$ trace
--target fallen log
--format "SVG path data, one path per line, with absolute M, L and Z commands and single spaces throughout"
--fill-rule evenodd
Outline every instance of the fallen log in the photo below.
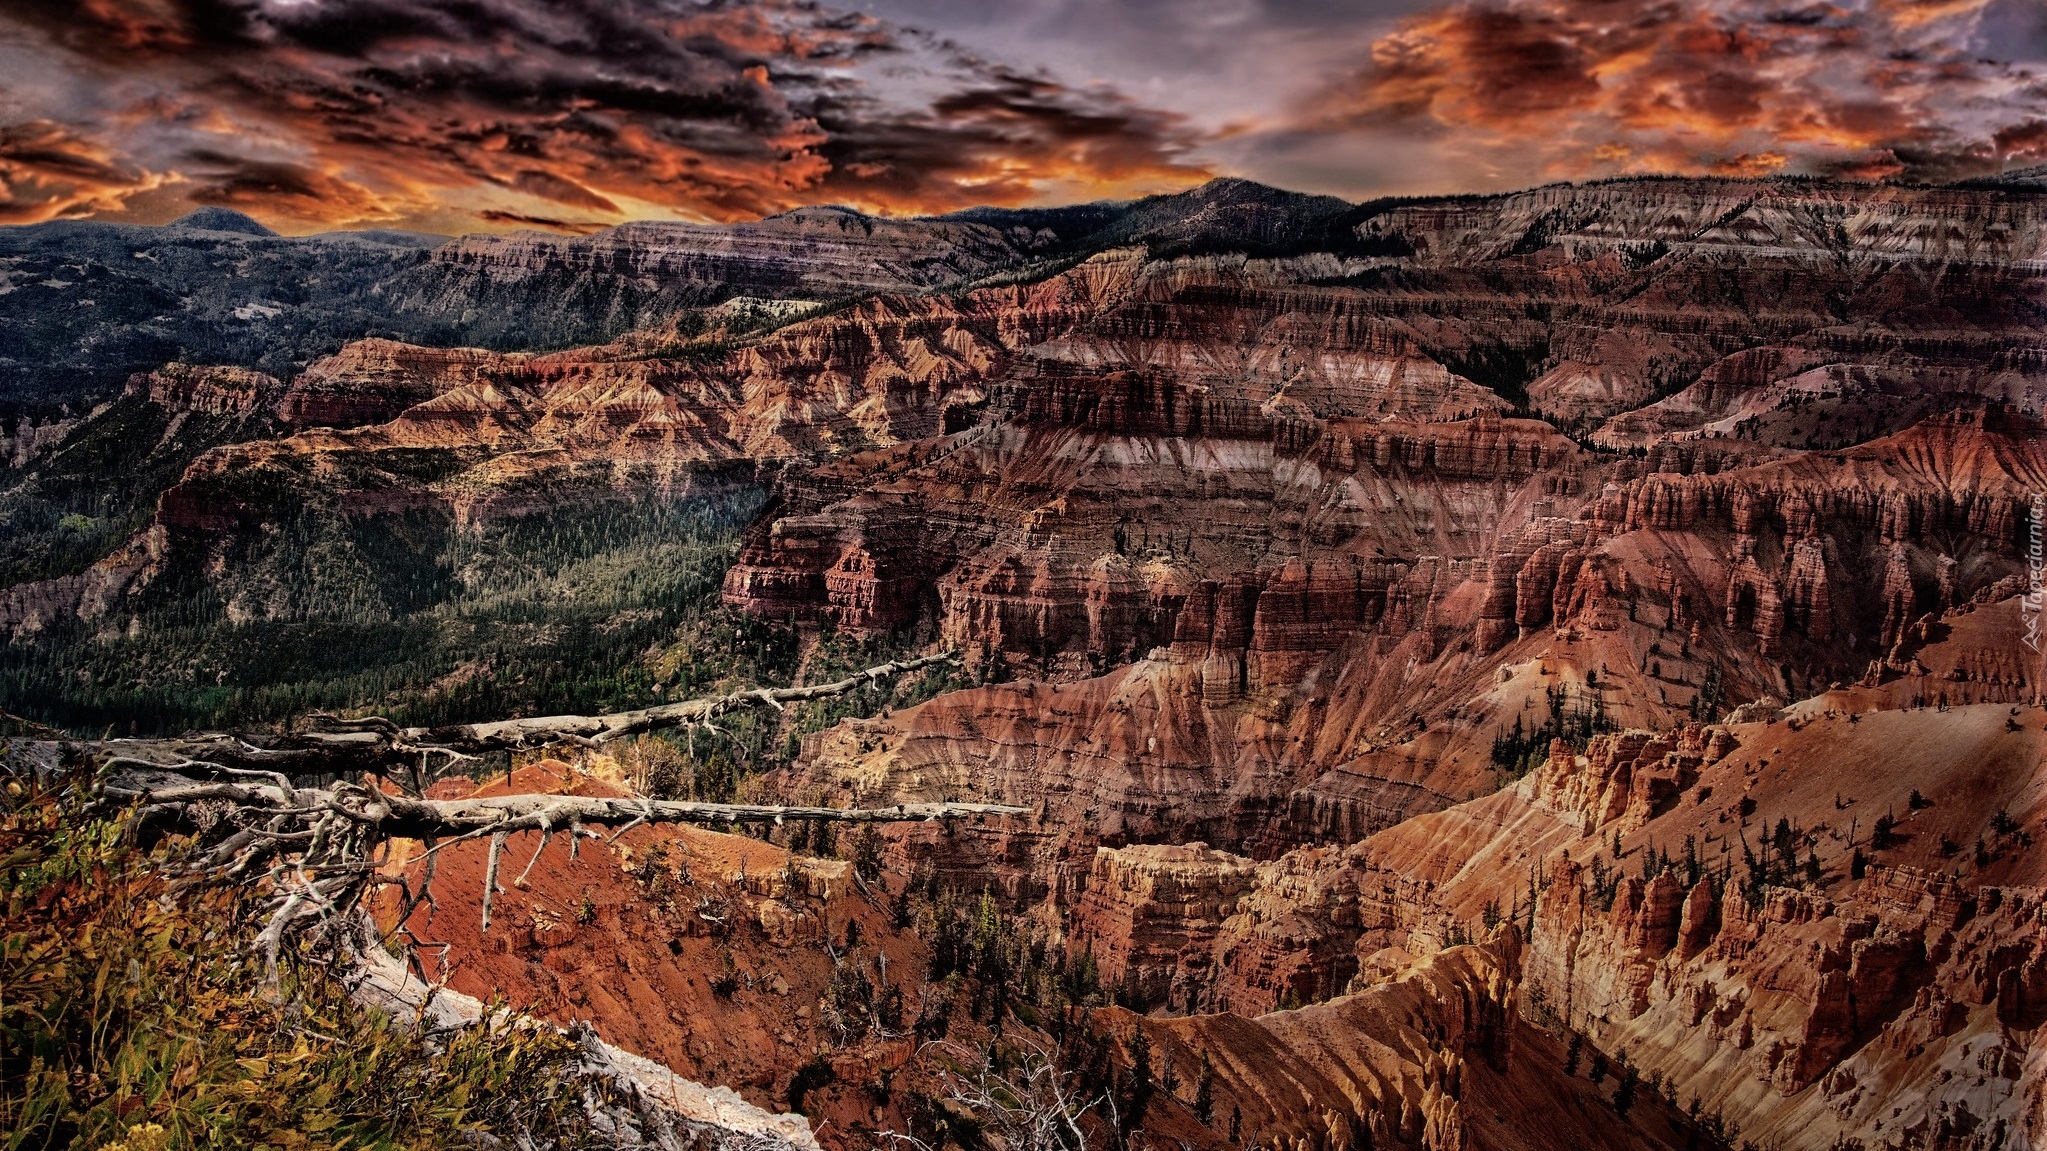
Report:
M 487 831 L 559 830 L 576 824 L 627 828 L 645 823 L 719 825 L 800 822 L 884 823 L 1027 815 L 1031 808 L 985 803 L 917 803 L 868 808 L 733 804 L 623 797 L 592 797 L 550 794 L 516 794 L 452 800 L 413 799 L 347 783 L 330 788 L 287 788 L 279 783 L 200 781 L 166 784 L 176 776 L 116 773 L 103 784 L 107 795 L 159 807 L 226 801 L 247 812 L 268 811 L 297 816 L 329 813 L 375 829 L 384 835 L 420 839 Z
M 621 738 L 664 729 L 700 727 L 715 731 L 717 719 L 741 710 L 785 707 L 835 696 L 906 673 L 960 662 L 956 653 L 890 661 L 828 683 L 786 688 L 758 688 L 614 713 L 517 718 L 437 727 L 402 727 L 383 717 L 347 718 L 316 714 L 279 733 L 201 732 L 163 738 L 125 738 L 77 743 L 74 748 L 112 761 L 175 770 L 193 766 L 312 775 L 368 771 L 401 778 L 439 755 L 444 763 L 471 760 L 490 753 L 520 751 L 561 744 L 595 748 Z
M 294 784 L 285 774 L 198 763 L 158 764 L 126 757 L 110 758 L 98 786 L 108 798 L 137 805 L 146 818 L 213 827 L 218 837 L 192 859 L 191 875 L 205 881 L 267 877 L 279 894 L 260 942 L 273 965 L 285 938 L 304 922 L 355 910 L 371 887 L 403 881 L 379 875 L 374 861 L 381 846 L 398 837 L 424 842 L 429 865 L 418 892 L 405 892 L 406 909 L 428 899 L 433 857 L 450 845 L 488 836 L 489 854 L 480 911 L 487 931 L 502 853 L 511 834 L 538 830 L 541 839 L 526 867 L 529 873 L 555 834 L 569 834 L 571 850 L 600 827 L 614 829 L 612 839 L 642 824 L 724 825 L 799 822 L 885 823 L 1028 815 L 1030 808 L 988 803 L 919 803 L 854 809 L 523 793 L 438 801 L 393 794 L 368 777 L 319 787 Z
M 161 822 L 203 830 L 188 869 L 194 882 L 267 882 L 276 897 L 259 941 L 273 967 L 288 936 L 320 930 L 359 909 L 368 891 L 404 880 L 378 874 L 378 853 L 394 838 L 422 841 L 427 863 L 420 890 L 403 894 L 408 909 L 427 898 L 436 854 L 451 844 L 488 836 L 489 857 L 481 910 L 487 931 L 502 851 L 512 834 L 538 830 L 541 840 L 526 868 L 529 873 L 555 833 L 569 834 L 572 853 L 581 839 L 611 828 L 613 838 L 643 824 L 733 825 L 798 822 L 872 823 L 995 818 L 1029 814 L 1026 808 L 984 803 L 920 803 L 856 809 L 549 794 L 511 794 L 440 800 L 395 793 L 380 782 L 436 752 L 457 760 L 560 743 L 590 746 L 665 727 L 703 725 L 733 711 L 829 698 L 906 672 L 958 662 L 952 652 L 880 664 L 834 682 L 800 687 L 747 690 L 620 713 L 516 719 L 433 728 L 402 728 L 385 719 L 316 717 L 303 727 L 275 734 L 214 732 L 159 739 L 13 741 L 3 756 L 11 769 L 47 773 L 82 759 L 97 764 L 97 789 L 109 799 L 138 806 L 142 823 Z M 339 777 L 324 785 L 300 782 L 313 777 Z

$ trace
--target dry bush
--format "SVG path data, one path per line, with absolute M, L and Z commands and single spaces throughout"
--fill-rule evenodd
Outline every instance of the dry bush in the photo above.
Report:
M 629 741 L 623 741 L 615 754 L 625 778 L 637 793 L 657 799 L 695 799 L 695 774 L 689 761 L 673 742 L 657 735 L 641 735 Z

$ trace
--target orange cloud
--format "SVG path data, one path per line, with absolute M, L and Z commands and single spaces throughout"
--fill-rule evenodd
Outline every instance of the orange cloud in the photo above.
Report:
M 749 218 L 807 203 L 843 202 L 894 213 L 940 211 L 977 203 L 1017 204 L 1076 189 L 1145 192 L 1186 186 L 1210 175 L 1187 156 L 1197 142 L 1181 122 L 1102 88 L 1078 89 L 985 63 L 927 35 L 794 0 L 727 0 L 667 11 L 624 0 L 566 6 L 538 0 L 335 0 L 302 6 L 223 0 L 201 6 L 161 0 L 91 0 L 77 5 L 32 2 L 11 19 L 49 41 L 78 76 L 105 73 L 109 88 L 147 90 L 137 102 L 95 114 L 59 107 L 49 117 L 111 165 L 172 171 L 190 182 L 187 198 L 314 226 L 417 221 L 454 205 L 486 226 L 528 222 L 571 228 L 655 206 L 703 219 Z M 101 182 L 96 199 L 12 178 L 19 212 L 88 211 L 119 203 L 119 182 Z
M 294 163 L 257 161 L 218 152 L 194 152 L 187 157 L 198 170 L 186 197 L 196 203 L 276 214 L 295 219 L 330 219 L 352 223 L 387 222 L 399 219 L 402 210 L 372 190 L 354 182 L 332 168 L 316 168 Z
M 1326 136 L 1359 131 L 1389 131 L 1427 140 L 1487 167 L 1553 178 L 1644 172 L 1760 174 L 1798 172 L 1871 178 L 1895 175 L 1943 180 L 2040 158 L 2039 142 L 2018 127 L 2047 115 L 2047 85 L 2020 65 L 1989 63 L 1965 51 L 1966 34 L 1989 0 L 1879 0 L 1875 3 L 1738 0 L 1473 0 L 1411 19 L 1373 44 L 1367 66 L 1326 86 L 1303 112 L 1297 130 Z
M 34 223 L 55 218 L 85 215 L 118 207 L 127 197 L 162 186 L 169 177 L 127 163 L 103 145 L 47 119 L 0 125 L 0 223 Z

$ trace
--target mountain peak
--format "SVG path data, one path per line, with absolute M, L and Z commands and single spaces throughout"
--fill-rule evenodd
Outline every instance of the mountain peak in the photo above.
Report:
M 853 207 L 837 204 L 804 205 L 765 217 L 764 220 L 820 221 L 868 220 L 875 218 Z
M 1163 198 L 1193 200 L 1205 203 L 1291 203 L 1326 202 L 1348 206 L 1348 202 L 1334 197 L 1288 190 L 1236 176 L 1221 176 L 1175 195 Z
M 1190 190 L 1190 191 L 1205 198 L 1231 194 L 1254 193 L 1276 193 L 1289 194 L 1280 189 L 1247 178 L 1234 176 L 1217 176 Z
M 246 214 L 227 208 L 208 206 L 196 210 L 174 221 L 168 226 L 185 230 L 235 233 L 264 237 L 276 237 L 277 233 Z

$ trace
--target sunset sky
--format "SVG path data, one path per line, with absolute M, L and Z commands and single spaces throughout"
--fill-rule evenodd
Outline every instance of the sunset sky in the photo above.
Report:
M 10 0 L 0 12 L 0 223 L 92 216 L 158 223 L 205 203 L 240 208 L 282 231 L 398 226 L 450 233 L 538 226 L 578 232 L 634 218 L 735 220 L 820 201 L 897 214 L 1140 195 L 1230 175 L 1348 197 L 1493 189 L 1628 173 L 1811 174 L 1940 181 L 2047 162 L 2047 0 L 1475 0 L 1471 2 L 1264 0 L 849 0 L 848 5 L 622 0 Z

